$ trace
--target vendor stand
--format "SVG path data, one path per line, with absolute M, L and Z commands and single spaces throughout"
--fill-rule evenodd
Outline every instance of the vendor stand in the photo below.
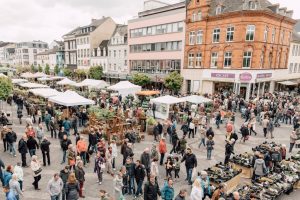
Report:
M 110 90 L 118 92 L 118 94 L 124 97 L 130 95 L 135 95 L 137 91 L 138 92 L 141 91 L 141 86 L 136 85 L 131 83 L 128 81 L 120 81 L 120 82 L 114 85 L 108 87 L 107 89 Z
M 252 177 L 253 171 L 251 164 L 253 159 L 253 154 L 250 154 L 246 152 L 247 153 L 245 153 L 238 155 L 234 155 L 230 160 L 231 166 L 232 164 L 233 169 L 240 170 L 242 170 L 241 175 L 242 178 L 245 178 L 250 179 Z

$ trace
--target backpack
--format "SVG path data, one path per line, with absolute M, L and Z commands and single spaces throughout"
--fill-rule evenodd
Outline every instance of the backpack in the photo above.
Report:
M 10 132 L 6 134 L 6 139 L 8 143 L 13 143 L 14 137 L 13 139 L 13 134 L 14 133 Z

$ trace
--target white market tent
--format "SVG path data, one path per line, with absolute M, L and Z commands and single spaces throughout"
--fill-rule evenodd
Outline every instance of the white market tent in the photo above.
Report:
M 1 73 L 0 72 L 0 77 L 4 77 L 7 78 L 7 76 L 5 74 Z
M 108 89 L 110 90 L 117 91 L 120 95 L 125 96 L 130 95 L 128 94 L 134 95 L 142 89 L 141 86 L 136 85 L 131 83 L 128 81 L 120 81 L 120 82 L 107 88 Z
M 293 85 L 297 85 L 298 83 L 290 81 L 282 81 L 284 82 L 279 82 L 279 84 L 290 86 Z
M 94 101 L 81 96 L 75 92 L 69 90 L 65 92 L 53 97 L 50 97 L 48 100 L 57 104 L 69 107 L 71 106 L 88 105 L 92 105 L 96 103 Z
M 65 78 L 65 77 L 58 76 L 54 76 L 49 78 L 52 80 L 61 80 Z
M 156 98 L 150 100 L 150 103 L 155 103 L 156 105 L 156 110 L 155 115 L 157 118 L 164 119 L 168 119 L 169 117 L 169 115 L 170 105 L 179 103 L 186 102 L 183 99 L 167 95 L 168 96 L 163 96 Z
M 33 88 L 31 89 L 36 88 L 49 88 L 49 86 L 41 84 L 33 83 L 30 82 L 26 83 L 22 83 L 18 84 L 22 87 L 27 88 Z
M 26 73 L 22 73 L 21 76 L 23 78 L 34 78 L 34 74 L 33 74 L 29 72 L 24 72 Z
M 65 78 L 62 80 L 57 82 L 58 85 L 73 85 L 77 83 L 67 78 Z
M 34 77 L 34 78 L 47 77 L 48 77 L 48 75 L 42 72 L 36 72 L 34 75 L 33 73 Z
M 48 81 L 52 80 L 51 77 L 42 77 L 37 79 L 39 81 Z
M 204 96 L 192 95 L 191 96 L 183 97 L 181 99 L 188 102 L 195 104 L 199 104 L 211 102 L 213 100 L 203 97 Z
M 25 83 L 29 81 L 25 79 L 12 79 L 12 83 L 15 84 Z
M 100 89 L 104 88 L 108 86 L 109 86 L 105 81 L 101 80 L 89 79 L 85 79 L 85 80 L 79 83 L 74 84 L 75 87 L 86 87 Z
M 62 93 L 57 91 L 57 90 L 50 88 L 38 88 L 36 89 L 31 89 L 28 91 L 34 94 L 34 95 L 43 97 L 44 98 L 48 98 L 54 96 L 56 96 Z

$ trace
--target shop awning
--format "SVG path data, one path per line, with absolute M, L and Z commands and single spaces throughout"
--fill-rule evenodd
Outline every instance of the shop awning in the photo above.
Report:
M 35 95 L 40 96 L 46 98 L 53 97 L 51 96 L 56 96 L 62 93 L 57 91 L 57 90 L 49 88 L 38 88 L 36 89 L 30 89 L 29 92 L 31 92 Z
M 296 85 L 299 84 L 291 81 L 282 81 L 284 82 L 279 82 L 279 84 L 290 86 L 292 85 Z
M 51 102 L 53 102 L 60 105 L 68 106 L 90 105 L 94 105 L 95 103 L 94 101 L 86 98 L 82 96 L 73 91 L 69 91 L 69 90 L 65 92 L 53 97 L 50 97 L 49 100 Z

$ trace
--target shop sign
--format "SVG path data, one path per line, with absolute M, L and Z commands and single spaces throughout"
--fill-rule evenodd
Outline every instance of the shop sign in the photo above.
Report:
M 257 74 L 257 78 L 256 76 L 257 79 L 267 78 L 271 78 L 272 77 L 272 73 L 260 73 L 262 74 Z
M 251 81 L 252 77 L 252 75 L 250 73 L 246 72 L 241 74 L 240 73 L 239 79 L 240 77 L 240 81 Z
M 231 73 L 211 73 L 211 77 L 220 78 L 235 78 L 235 74 Z

